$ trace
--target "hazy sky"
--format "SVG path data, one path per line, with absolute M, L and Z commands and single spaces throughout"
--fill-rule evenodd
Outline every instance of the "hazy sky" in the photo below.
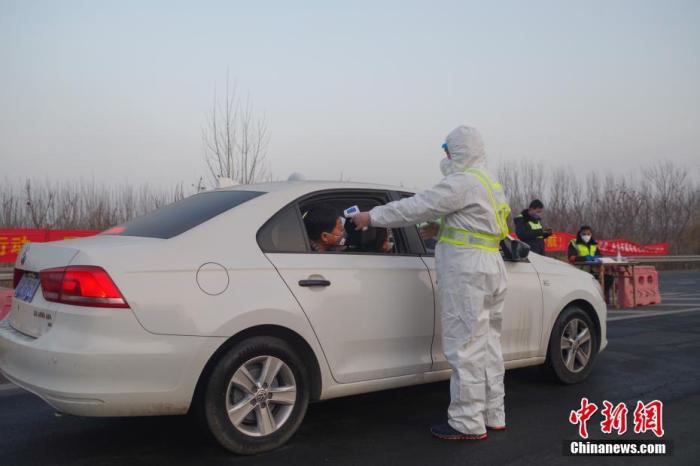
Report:
M 167 185 L 182 180 L 190 183 L 205 172 L 201 134 L 216 86 L 223 86 L 227 71 L 267 119 L 271 132 L 269 158 L 274 176 L 283 179 L 296 170 L 311 178 L 337 179 L 342 172 L 349 179 L 424 187 L 439 178 L 440 145 L 448 131 L 462 122 L 482 129 L 491 161 L 531 159 L 589 169 L 596 166 L 617 172 L 667 157 L 700 171 L 700 1 L 406 2 L 284 2 L 10 1 L 0 1 L 0 178 L 33 176 L 65 180 L 79 177 Z

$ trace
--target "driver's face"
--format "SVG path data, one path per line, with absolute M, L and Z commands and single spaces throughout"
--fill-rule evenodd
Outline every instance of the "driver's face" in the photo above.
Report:
M 344 235 L 344 227 L 341 219 L 339 217 L 334 228 L 331 232 L 324 232 L 322 235 L 322 239 L 326 244 L 331 246 L 338 245 L 341 241 Z

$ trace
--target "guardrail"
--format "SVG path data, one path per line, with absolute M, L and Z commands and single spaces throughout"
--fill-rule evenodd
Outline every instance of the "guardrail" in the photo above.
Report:
M 667 256 L 626 256 L 625 258 L 636 262 L 653 264 L 654 263 L 679 263 L 696 262 L 700 262 L 700 255 L 671 255 Z
M 671 256 L 625 256 L 625 258 L 635 262 L 652 264 L 657 263 L 677 263 L 700 262 L 700 255 L 673 255 Z M 13 268 L 0 268 L 0 281 L 13 280 Z

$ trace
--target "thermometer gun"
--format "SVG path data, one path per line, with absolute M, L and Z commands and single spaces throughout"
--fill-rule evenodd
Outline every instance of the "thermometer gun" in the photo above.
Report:
M 346 218 L 351 218 L 355 215 L 359 213 L 360 211 L 359 207 L 357 205 L 353 205 L 343 211 L 345 219 Z M 368 227 L 366 227 L 362 229 L 362 231 L 366 231 Z

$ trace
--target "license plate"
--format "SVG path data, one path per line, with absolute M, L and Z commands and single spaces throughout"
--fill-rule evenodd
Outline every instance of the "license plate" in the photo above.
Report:
M 19 283 L 14 292 L 14 297 L 23 301 L 31 302 L 35 294 L 39 287 L 40 283 L 39 279 L 28 275 L 24 275 L 21 279 Z

